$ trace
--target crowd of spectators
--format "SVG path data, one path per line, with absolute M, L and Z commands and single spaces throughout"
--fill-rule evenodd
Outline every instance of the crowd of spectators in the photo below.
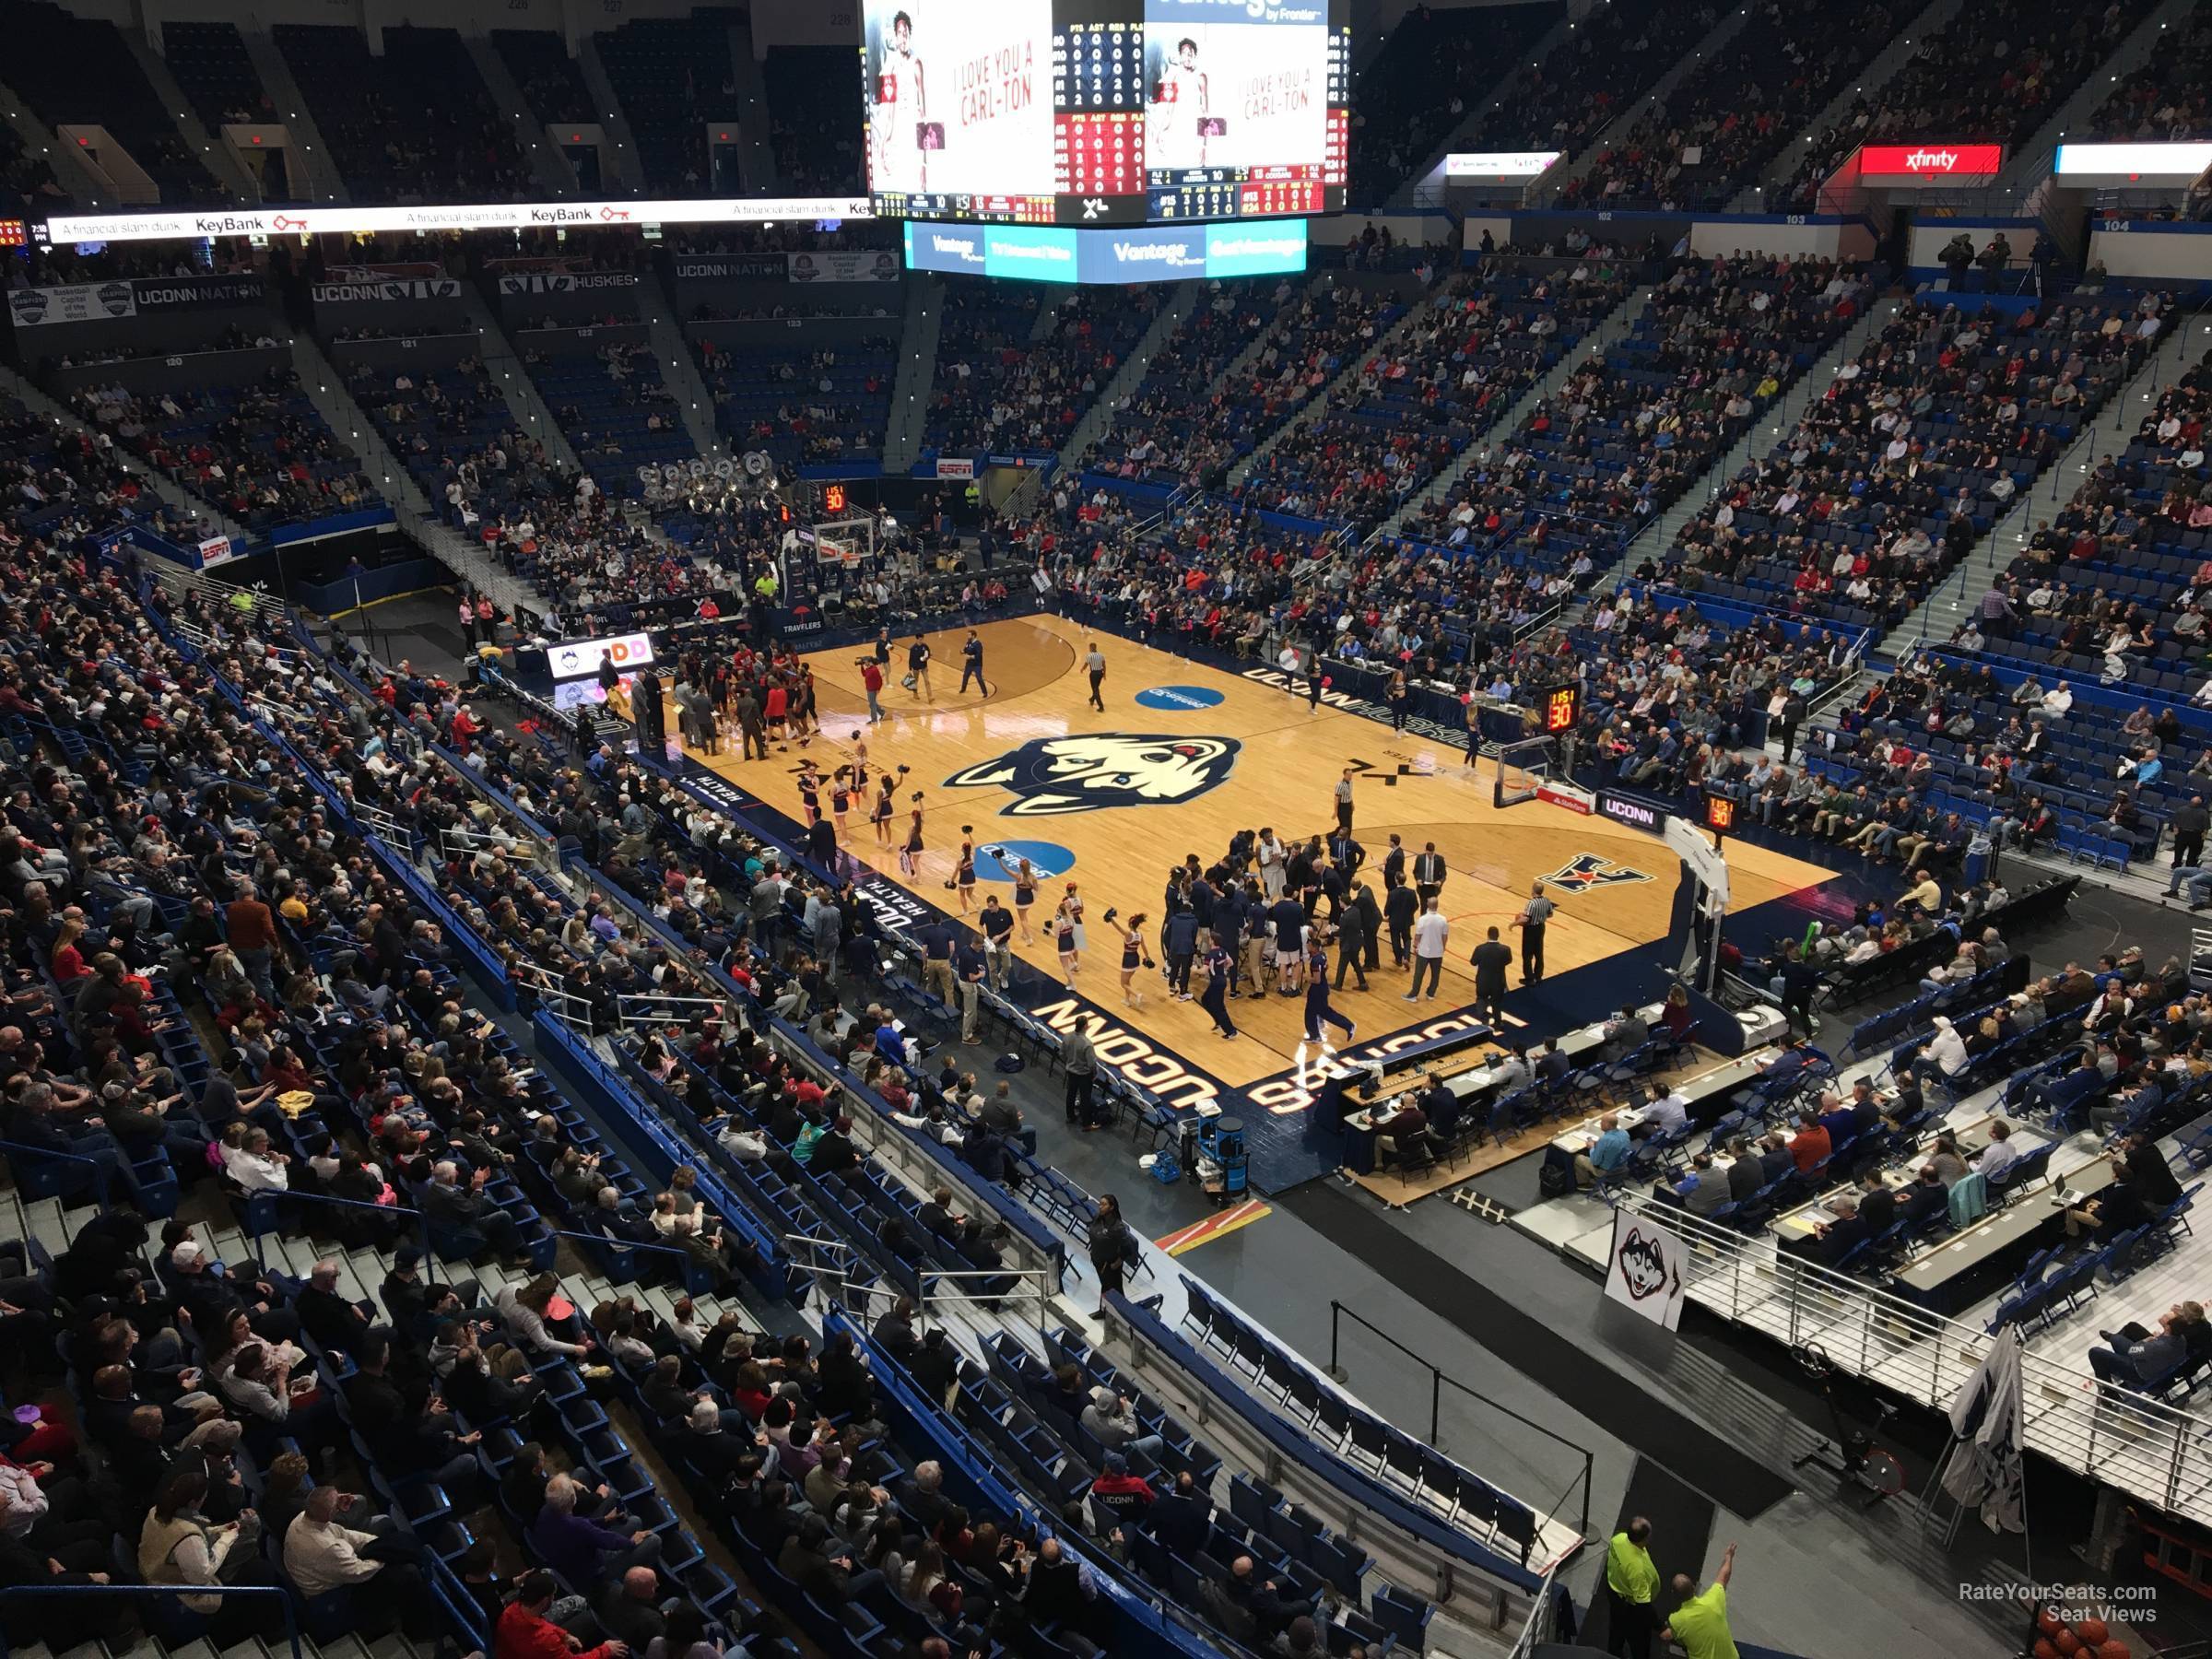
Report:
M 1575 571 L 1583 582 L 1611 567 L 1633 532 L 1697 477 L 1861 312 L 1869 298 L 1870 273 L 1839 262 L 1741 258 L 1680 261 L 1662 281 L 1627 336 L 1596 358 L 1584 359 L 1559 390 L 1541 402 L 1517 429 L 1484 449 L 1450 489 L 1419 504 L 1402 533 L 1454 550 Z
M 2009 312 L 1933 299 L 1905 302 L 1812 403 L 1780 443 L 1716 492 L 1650 573 L 1797 612 L 1887 629 L 1902 620 L 2071 441 L 2079 428 L 2141 362 L 2159 336 L 2163 300 L 2151 294 L 2134 305 L 2117 300 Z
M 2030 135 L 2150 11 L 2149 0 L 2112 0 L 2101 8 L 2070 5 L 2062 0 L 1966 0 L 1957 14 L 1920 42 L 1912 59 L 1886 83 L 1859 97 L 1830 129 L 1810 138 L 1802 163 L 1769 206 L 1776 211 L 1817 207 L 1820 189 L 1855 148 L 1869 143 L 1950 138 L 2015 147 Z
M 1479 117 L 1460 147 L 1467 152 L 1558 150 L 1571 159 L 1630 107 L 1715 25 L 1721 13 L 1710 4 L 1677 4 L 1664 0 L 1616 0 L 1576 19 L 1569 36 L 1518 79 L 1508 97 Z
M 1055 453 L 1142 336 L 1166 296 L 1164 290 L 1150 286 L 1135 289 L 1078 289 L 1048 300 L 1032 292 L 1004 293 L 986 288 L 951 288 L 947 293 L 924 440 L 927 452 Z M 1034 338 L 1041 306 L 1057 301 L 1042 339 Z
M 1745 24 L 1711 59 L 1698 65 L 1622 139 L 1601 151 L 1583 175 L 1570 182 L 1560 194 L 1561 205 L 1622 208 L 1716 207 L 1750 182 L 1886 44 L 1900 20 L 1896 7 L 1841 8 L 1809 0 L 1759 0 Z
M 290 67 L 355 200 L 379 202 L 521 200 L 531 194 L 530 168 L 509 122 L 501 116 L 456 29 L 394 25 L 382 31 L 382 52 L 371 54 L 364 33 L 347 26 L 281 23 L 273 26 L 274 39 Z
M 129 51 L 118 26 L 108 19 L 76 16 L 48 0 L 24 0 L 10 8 L 10 48 L 35 69 L 17 76 L 20 96 L 40 123 L 52 129 L 65 125 L 101 128 L 127 159 L 145 171 L 159 189 L 164 205 L 226 202 L 230 194 L 186 145 L 163 100 Z
M 1389 334 L 1382 349 L 1331 396 L 1319 418 L 1278 441 L 1237 493 L 1257 506 L 1331 522 L 1371 523 L 1403 503 L 1507 411 L 1518 397 L 1572 350 L 1596 321 L 1619 304 L 1629 291 L 1628 269 L 1607 251 L 1596 249 L 1574 263 L 1547 271 L 1489 258 L 1416 305 L 1411 319 Z
M 865 460 L 879 453 L 897 371 L 897 347 L 893 332 L 866 336 L 846 336 L 832 344 L 790 346 L 741 340 L 723 344 L 705 334 L 695 339 L 702 378 L 713 400 L 719 426 L 737 449 L 766 452 L 784 465 Z
M 1380 207 L 1431 154 L 1465 114 L 1468 100 L 1506 76 L 1560 18 L 1559 9 L 1548 4 L 1521 4 L 1472 9 L 1416 5 L 1394 29 L 1373 61 L 1359 70 L 1352 88 L 1348 198 L 1357 207 Z
M 2178 32 L 2162 38 L 2143 65 L 2125 77 L 2093 115 L 2087 136 L 2113 141 L 2171 142 L 2200 139 L 2212 135 L 2212 15 L 2194 9 Z
M 141 399 L 117 385 L 84 389 L 67 400 L 72 412 L 244 526 L 256 532 L 357 510 L 378 499 L 353 453 L 334 434 L 299 386 L 297 373 L 288 369 L 273 370 L 241 383 L 152 393 Z
M 843 47 L 780 45 L 772 49 L 761 68 L 767 85 L 771 135 L 780 184 L 785 194 L 853 195 L 865 190 L 862 139 L 868 119 L 862 100 L 862 80 L 852 53 Z

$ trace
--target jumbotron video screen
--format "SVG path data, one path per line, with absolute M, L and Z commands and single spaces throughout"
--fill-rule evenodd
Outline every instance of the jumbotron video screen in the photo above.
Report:
M 1265 0 L 865 0 L 863 53 L 868 187 L 874 210 L 885 217 L 1096 227 L 1320 214 L 1344 208 L 1351 45 L 1348 0 L 1278 6 Z

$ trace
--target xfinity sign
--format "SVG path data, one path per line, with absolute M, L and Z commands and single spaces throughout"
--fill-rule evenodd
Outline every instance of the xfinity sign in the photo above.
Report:
M 2004 147 L 1993 144 L 1943 144 L 1939 145 L 1873 145 L 1862 147 L 1857 161 L 1860 178 L 1895 183 L 1934 182 L 1993 177 L 2003 170 Z

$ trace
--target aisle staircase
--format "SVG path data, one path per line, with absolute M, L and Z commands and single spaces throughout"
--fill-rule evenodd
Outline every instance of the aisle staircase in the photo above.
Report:
M 945 291 L 943 277 L 927 272 L 908 273 L 906 304 L 900 337 L 900 354 L 881 453 L 883 472 L 889 477 L 905 476 L 918 457 L 925 427 L 941 331 Z
M 1811 402 L 1824 394 L 1838 371 L 1857 356 L 1868 340 L 1892 319 L 1904 302 L 1885 298 L 1873 304 L 1830 349 L 1785 391 L 1723 455 L 1673 503 L 1657 514 L 1628 543 L 1619 560 L 1600 574 L 1588 592 L 1607 593 L 1642 558 L 1660 559 L 1680 532 L 1747 464 L 1770 453 L 1781 438 L 1792 430 Z
M 1148 326 L 1061 446 L 1058 456 L 1062 468 L 1070 468 L 1104 435 L 1112 423 L 1118 406 L 1127 400 L 1143 380 L 1154 357 L 1178 328 L 1192 315 L 1198 302 L 1201 284 L 1194 279 L 1174 283 L 1171 292 Z
M 505 61 L 487 35 L 463 33 L 462 41 L 500 112 L 510 124 L 517 143 L 530 165 L 534 185 L 548 198 L 567 197 L 580 194 L 580 182 L 566 154 L 550 139 L 544 125 L 536 118 Z
M 345 386 L 344 381 L 309 335 L 295 334 L 290 345 L 301 389 L 334 431 L 360 456 L 362 468 L 393 509 L 404 532 L 503 609 L 542 612 L 545 603 L 477 540 L 463 535 L 447 523 Z
M 289 143 L 300 147 L 311 205 L 323 206 L 351 202 L 351 190 L 335 165 L 335 154 L 327 143 L 287 60 L 267 28 L 241 28 L 241 38 L 272 109 L 286 128 Z
M 2165 385 L 2172 383 L 2212 346 L 2212 321 L 2183 319 L 2030 489 L 2020 495 L 1938 588 L 1875 647 L 1877 653 L 1895 662 L 1925 641 L 1945 641 L 1978 606 L 1995 577 L 2011 564 L 2030 539 L 2037 521 L 2052 519 L 2101 457 L 2125 449 L 2137 424 Z
M 1651 112 L 1662 106 L 1665 99 L 1710 56 L 1716 53 L 1747 24 L 1750 8 L 1745 4 L 1724 14 L 1706 34 L 1648 88 L 1645 95 L 1609 124 L 1571 160 L 1548 170 L 1531 193 L 1532 199 L 1548 206 L 1557 203 L 1565 186 L 1587 175 L 1596 158 L 1626 138 Z
M 1601 319 L 1591 331 L 1478 435 L 1454 460 L 1407 498 L 1381 527 L 1383 534 L 1399 534 L 1429 503 L 1447 499 L 1451 491 L 1496 441 L 1516 432 L 1544 400 L 1557 394 L 1581 365 L 1627 335 L 1656 289 L 1646 285 L 1634 289 Z

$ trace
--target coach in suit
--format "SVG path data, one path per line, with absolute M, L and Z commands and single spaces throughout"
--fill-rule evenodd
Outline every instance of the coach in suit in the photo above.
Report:
M 1389 889 L 1384 905 L 1384 914 L 1388 925 L 1394 967 L 1404 968 L 1409 959 L 1412 945 L 1412 926 L 1420 907 L 1415 888 L 1401 884 Z
M 1373 902 L 1364 883 L 1354 883 L 1349 900 L 1341 906 L 1337 914 L 1339 952 L 1334 986 L 1341 990 L 1347 970 L 1356 975 L 1359 991 L 1369 990 L 1365 969 L 1371 964 L 1375 950 L 1372 923 Z
M 1512 949 L 1501 942 L 1499 927 L 1493 925 L 1488 928 L 1486 939 L 1475 947 L 1470 959 L 1475 971 L 1475 1004 L 1477 1013 L 1494 1028 L 1501 1022 L 1500 1004 L 1507 990 L 1507 971 L 1512 961 Z

